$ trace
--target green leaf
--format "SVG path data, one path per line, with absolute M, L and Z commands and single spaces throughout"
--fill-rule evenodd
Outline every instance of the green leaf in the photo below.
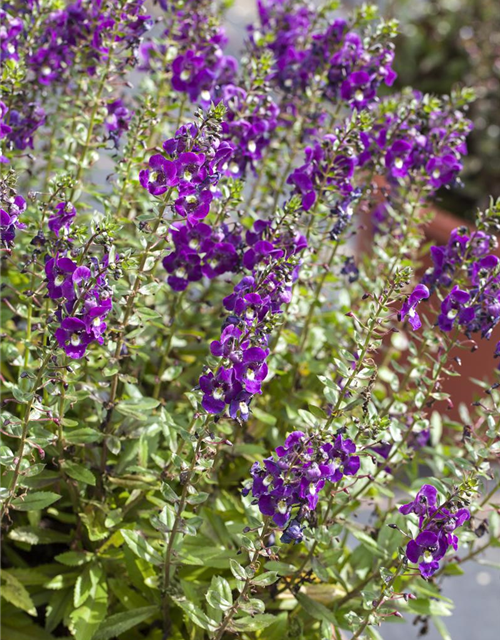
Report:
M 236 560 L 232 559 L 230 559 L 230 567 L 231 571 L 235 577 L 239 580 L 244 581 L 247 579 L 247 574 L 245 570 Z
M 200 608 L 193 603 L 185 599 L 175 598 L 176 604 L 183 609 L 192 622 L 203 629 L 212 633 L 215 632 L 218 625 L 217 622 L 208 617 Z
M 0 631 L 0 638 L 8 640 L 56 640 L 49 632 L 37 625 L 33 624 L 29 618 L 23 614 L 19 616 L 2 616 Z
M 444 640 L 452 640 L 452 637 L 443 621 L 439 618 L 435 616 L 432 616 L 432 620 L 437 630 L 443 639 Z
M 122 528 L 121 533 L 128 547 L 139 557 L 154 565 L 159 566 L 163 565 L 163 560 L 159 553 L 145 540 L 139 532 L 123 529 Z
M 97 442 L 103 439 L 103 434 L 89 427 L 85 427 L 71 431 L 66 433 L 64 438 L 66 443 L 73 444 L 87 444 Z
M 278 580 L 278 573 L 275 571 L 269 571 L 262 574 L 252 579 L 252 584 L 256 586 L 268 586 L 272 584 Z
M 147 420 L 151 411 L 160 405 L 160 401 L 152 398 L 141 398 L 137 399 L 127 400 L 119 402 L 116 406 L 116 410 L 123 415 L 137 419 L 135 420 L 143 421 Z
M 122 634 L 145 621 L 149 618 L 157 614 L 159 610 L 159 606 L 147 606 L 145 607 L 137 608 L 131 611 L 127 611 L 115 614 L 109 617 L 106 621 L 102 623 L 92 640 L 109 640 Z
M 75 584 L 74 595 L 74 605 L 77 608 L 83 605 L 89 597 L 94 598 L 96 593 L 97 585 L 103 581 L 104 577 L 103 571 L 100 566 L 96 564 L 91 564 L 93 565 L 86 566 L 83 571 L 78 577 Z
M 460 565 L 455 562 L 451 562 L 445 565 L 443 573 L 447 575 L 462 575 L 464 574 L 464 570 L 460 567 Z
M 377 542 L 370 536 L 364 532 L 358 530 L 354 528 L 346 525 L 346 526 L 352 533 L 355 538 L 367 549 L 372 553 L 380 557 L 385 557 L 386 553 L 380 548 Z
M 45 627 L 48 632 L 52 632 L 61 622 L 66 614 L 66 609 L 70 606 L 72 607 L 73 594 L 71 589 L 66 589 L 63 591 L 55 591 L 50 597 L 48 602 L 45 623 Z
M 291 575 L 296 572 L 296 568 L 293 565 L 281 562 L 275 561 L 269 561 L 263 566 L 269 570 L 275 571 L 281 576 L 286 576 Z
M 414 613 L 421 615 L 442 616 L 451 616 L 452 614 L 449 603 L 437 600 L 424 598 L 418 598 L 414 600 L 411 600 L 407 603 L 400 603 L 401 608 L 407 609 Z
M 81 465 L 75 463 L 71 461 L 63 461 L 62 467 L 65 473 L 72 478 L 78 481 L 94 486 L 96 485 L 96 478 L 92 472 Z
M 259 614 L 252 617 L 248 616 L 233 620 L 231 625 L 238 631 L 248 631 L 246 632 L 258 631 L 266 628 L 275 622 L 276 618 L 270 614 Z
M 224 611 L 232 607 L 233 601 L 232 592 L 229 584 L 226 579 L 220 576 L 213 576 L 210 587 L 206 595 L 206 598 L 209 604 L 216 609 Z
M 92 555 L 86 552 L 68 551 L 55 556 L 55 560 L 67 566 L 80 566 L 88 562 L 92 559 Z
M 30 511 L 41 510 L 51 505 L 61 498 L 61 496 L 55 493 L 47 491 L 48 492 L 31 492 L 26 495 L 27 496 L 15 498 L 11 503 L 12 507 L 20 511 Z
M 310 598 L 306 595 L 298 592 L 295 596 L 301 606 L 309 615 L 318 620 L 327 622 L 331 624 L 338 625 L 338 623 L 332 611 L 331 611 L 324 605 Z
M 13 530 L 9 534 L 9 538 L 14 541 L 25 543 L 31 545 L 35 545 L 61 543 L 69 543 L 72 536 L 49 529 L 40 529 L 36 527 L 27 526 L 25 527 L 19 527 Z
M 16 607 L 24 611 L 33 616 L 37 615 L 36 609 L 29 593 L 20 581 L 8 571 L 2 570 L 1 577 L 4 582 L 1 588 L 1 596 Z
M 97 630 L 101 625 L 106 616 L 108 604 L 107 583 L 103 580 L 96 585 L 94 595 L 88 598 L 83 605 L 73 611 L 70 615 L 70 629 L 77 640 L 92 640 Z

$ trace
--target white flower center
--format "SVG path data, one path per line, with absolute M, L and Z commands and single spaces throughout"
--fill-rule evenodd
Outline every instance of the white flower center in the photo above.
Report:
M 244 402 L 240 402 L 239 404 L 239 408 L 241 413 L 244 414 L 248 413 L 248 405 Z
M 285 514 L 287 511 L 287 505 L 286 501 L 283 501 L 283 500 L 279 502 L 277 506 L 277 511 L 282 514 Z
M 218 400 L 222 398 L 224 394 L 223 390 L 220 388 L 216 388 L 213 393 L 213 397 Z

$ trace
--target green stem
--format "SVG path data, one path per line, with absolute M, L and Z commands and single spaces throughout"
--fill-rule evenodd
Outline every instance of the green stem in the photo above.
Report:
M 17 453 L 17 460 L 9 490 L 8 496 L 3 504 L 0 516 L 0 523 L 4 516 L 8 511 L 10 505 L 15 495 L 20 473 L 24 449 L 28 432 L 28 428 L 31 421 L 30 416 L 36 393 L 49 362 L 52 355 L 50 350 L 45 357 L 41 364 L 33 387 L 33 391 L 30 400 L 26 403 L 22 426 L 22 430 L 19 447 Z
M 245 600 L 250 589 L 251 585 L 252 577 L 248 576 L 245 581 L 238 597 L 232 606 L 226 613 L 222 621 L 214 638 L 214 640 L 221 640 L 226 630 L 239 608 L 240 603 Z M 269 522 L 266 520 L 260 538 L 260 542 L 263 548 L 265 544 L 264 539 L 269 529 Z M 253 566 L 258 560 L 261 550 L 260 546 L 258 545 L 252 556 L 250 562 Z
M 163 575 L 163 601 L 162 605 L 164 628 L 165 635 L 170 631 L 170 619 L 169 590 L 171 579 L 172 552 L 179 529 L 182 518 L 182 514 L 185 508 L 189 488 L 193 474 L 198 458 L 202 443 L 202 438 L 199 438 L 192 460 L 184 481 L 184 485 L 178 505 L 177 512 L 170 532 L 164 558 Z M 205 426 L 208 422 L 209 416 L 206 417 Z
M 338 399 L 325 426 L 325 431 L 329 427 L 335 418 L 346 395 L 364 364 L 364 359 L 369 349 L 371 340 L 379 319 L 380 315 L 385 308 L 395 288 L 395 283 L 393 282 L 386 291 L 379 299 L 378 306 L 376 311 L 370 322 L 370 326 L 367 333 L 359 358 L 355 367 L 341 391 Z
M 385 593 L 388 589 L 392 587 L 399 574 L 405 560 L 401 560 L 397 566 L 394 574 L 389 583 L 384 583 L 381 590 L 381 595 L 376 601 L 374 606 L 371 611 L 368 612 L 365 617 L 364 620 L 352 637 L 351 640 L 355 640 L 360 637 L 363 632 L 368 625 L 371 616 L 377 612 L 384 602 L 385 598 Z
M 315 288 L 313 299 L 310 305 L 304 326 L 298 350 L 299 359 L 304 348 L 308 337 L 310 327 L 314 314 L 315 308 L 318 302 L 327 277 L 328 277 L 336 255 L 340 243 L 335 243 L 330 254 L 330 256 L 324 268 L 323 273 Z M 294 387 L 297 380 L 298 374 L 298 366 L 295 373 L 295 378 Z
M 114 354 L 114 360 L 119 363 L 121 352 L 125 339 L 125 331 L 129 320 L 133 311 L 135 299 L 139 290 L 142 276 L 147 260 L 150 251 L 157 239 L 156 234 L 159 227 L 162 221 L 172 191 L 172 187 L 166 194 L 163 205 L 151 231 L 151 236 L 141 254 L 135 280 L 131 291 L 128 297 L 122 322 L 122 327 L 117 342 Z M 104 422 L 104 431 L 105 435 L 110 434 L 110 424 L 118 389 L 119 375 L 120 371 L 118 366 L 118 370 L 114 375 L 111 382 L 110 395 L 107 413 Z M 107 455 L 107 445 L 105 439 L 103 445 L 101 463 L 101 473 L 104 474 L 106 465 Z
M 162 383 L 161 378 L 165 367 L 169 359 L 172 341 L 173 340 L 175 325 L 176 321 L 181 310 L 182 301 L 186 292 L 185 290 L 173 298 L 170 314 L 170 330 L 165 348 L 163 349 L 163 353 L 159 368 L 156 382 L 153 393 L 153 398 L 158 399 L 160 395 L 161 387 Z

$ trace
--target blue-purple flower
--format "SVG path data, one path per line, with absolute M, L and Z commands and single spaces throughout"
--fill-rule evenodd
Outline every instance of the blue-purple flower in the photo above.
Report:
M 407 318 L 413 330 L 418 330 L 422 325 L 420 318 L 416 310 L 417 307 L 422 300 L 429 298 L 430 294 L 429 290 L 424 284 L 418 284 L 404 303 L 400 312 L 400 317 L 403 322 L 407 316 Z

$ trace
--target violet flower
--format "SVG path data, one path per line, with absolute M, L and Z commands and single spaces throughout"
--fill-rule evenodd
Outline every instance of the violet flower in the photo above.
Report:
M 404 303 L 400 312 L 400 318 L 403 322 L 407 316 L 408 320 L 413 330 L 417 330 L 421 328 L 422 324 L 416 309 L 418 305 L 421 301 L 429 298 L 430 294 L 429 290 L 424 284 L 418 284 Z

